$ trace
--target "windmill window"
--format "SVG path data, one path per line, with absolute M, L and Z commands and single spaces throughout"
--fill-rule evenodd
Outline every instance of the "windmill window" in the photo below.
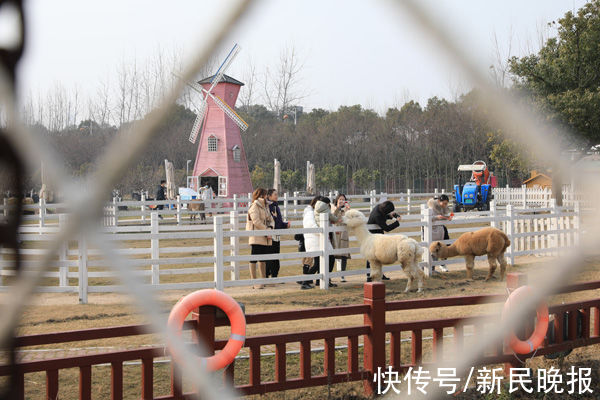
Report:
M 208 151 L 211 152 L 216 152 L 217 150 L 217 138 L 214 136 L 210 136 L 208 139 Z
M 237 145 L 235 145 L 232 150 L 233 152 L 233 158 L 235 162 L 240 162 L 241 160 L 241 150 L 239 146 Z

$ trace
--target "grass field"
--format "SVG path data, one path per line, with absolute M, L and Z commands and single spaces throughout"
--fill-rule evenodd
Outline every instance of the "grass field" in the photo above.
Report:
M 32 304 L 26 308 L 19 325 L 19 335 L 131 324 L 145 322 L 127 294 L 91 294 L 87 305 L 77 305 L 77 294 L 38 294 L 32 300 Z M 227 292 L 245 305 L 248 313 L 363 303 L 363 277 L 349 277 L 349 282 L 327 291 L 315 289 L 302 292 L 295 283 L 268 286 L 262 290 L 243 288 L 228 289 Z M 487 265 L 478 262 L 474 281 L 466 282 L 464 268 L 460 263 L 440 277 L 426 280 L 424 297 L 454 296 L 505 292 L 505 283 L 498 280 L 484 283 Z M 23 359 L 32 360 L 134 348 L 151 345 L 162 345 L 163 339 L 154 335 L 142 335 L 133 337 L 77 342 L 66 345 L 52 345 L 28 348 L 28 352 L 22 354 Z M 252 325 L 248 325 L 248 336 L 320 329 L 361 325 L 363 316 L 356 316 Z M 491 304 L 426 310 L 410 310 L 386 314 L 388 322 L 467 316 L 499 312 L 501 304 Z M 363 385 L 359 382 L 299 390 L 270 394 L 266 398 L 361 398 Z M 99 366 L 93 368 L 94 398 L 108 398 L 110 391 L 110 367 Z M 401 272 L 391 273 L 392 280 L 386 283 L 386 300 L 414 299 L 415 293 L 403 294 L 406 281 Z M 599 366 L 598 345 L 572 352 L 565 360 L 565 365 L 578 364 Z M 125 398 L 138 398 L 140 391 L 140 365 L 125 365 Z M 77 398 L 78 370 L 62 370 L 60 374 L 61 399 Z M 167 394 L 169 390 L 169 364 L 155 364 L 155 395 Z M 44 397 L 45 392 L 45 374 L 27 374 L 26 387 L 31 399 Z M 532 271 L 545 268 L 545 258 L 524 257 L 517 260 L 518 264 L 508 271 Z M 600 297 L 600 290 L 596 290 L 554 297 L 551 302 L 573 301 Z M 186 292 L 173 291 L 160 294 L 162 311 L 166 316 L 172 306 Z M 590 265 L 578 275 L 577 281 L 599 280 L 598 263 Z M 248 359 L 236 360 L 236 384 L 247 381 Z M 274 357 L 268 356 L 261 359 L 263 379 L 273 379 Z M 290 355 L 287 359 L 289 377 L 298 376 L 298 356 Z M 315 353 L 312 358 L 313 375 L 321 372 L 323 363 L 323 353 Z M 336 369 L 345 368 L 346 349 L 336 350 Z M 536 360 L 529 362 L 533 365 L 556 365 L 556 361 Z M 431 346 L 426 342 L 423 350 L 425 362 L 431 357 Z M 229 328 L 218 328 L 216 338 L 227 338 Z M 409 343 L 403 343 L 402 351 L 403 357 L 410 357 Z M 275 352 L 271 346 L 262 346 L 261 353 Z M 451 346 L 444 346 L 447 357 L 453 357 Z M 295 350 L 299 347 L 294 343 L 289 343 L 286 351 Z M 313 348 L 323 346 L 322 340 L 312 343 Z M 431 336 L 431 332 L 423 331 L 423 337 Z M 458 398 L 470 398 L 468 392 Z M 452 334 L 451 329 L 443 333 Z M 596 388 L 599 381 L 595 379 Z

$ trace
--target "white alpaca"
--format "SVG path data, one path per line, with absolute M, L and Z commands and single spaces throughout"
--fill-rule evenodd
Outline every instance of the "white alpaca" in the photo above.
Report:
M 343 221 L 352 235 L 356 236 L 361 245 L 360 252 L 371 264 L 372 271 L 371 275 L 374 281 L 380 281 L 382 273 L 382 265 L 398 262 L 402 265 L 403 272 L 407 275 L 408 280 L 405 292 L 409 291 L 412 285 L 413 280 L 417 278 L 418 284 L 418 293 L 422 292 L 424 274 L 418 263 L 423 253 L 423 248 L 419 246 L 418 242 L 403 235 L 396 234 L 392 235 L 371 234 L 366 227 L 367 219 L 359 210 L 348 210 L 343 218 Z

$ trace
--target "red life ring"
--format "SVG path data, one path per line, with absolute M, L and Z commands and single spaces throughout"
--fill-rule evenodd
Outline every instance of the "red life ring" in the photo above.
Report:
M 538 348 L 544 341 L 548 327 L 549 319 L 548 307 L 545 302 L 541 302 L 536 309 L 537 319 L 537 323 L 533 333 L 527 340 L 523 341 L 518 338 L 512 331 L 508 339 L 508 343 L 515 353 L 520 354 L 529 354 Z M 502 313 L 502 319 L 505 320 L 514 305 L 518 306 L 521 301 L 532 293 L 532 288 L 528 286 L 521 286 L 512 292 L 504 305 Z
M 225 347 L 217 354 L 207 358 L 200 358 L 201 367 L 205 365 L 208 371 L 215 371 L 224 368 L 233 362 L 244 344 L 246 332 L 246 322 L 244 314 L 239 304 L 230 296 L 220 291 L 212 289 L 206 290 L 199 290 L 189 294 L 179 300 L 177 304 L 172 309 L 168 319 L 168 326 L 177 336 L 181 337 L 183 323 L 186 318 L 192 311 L 200 306 L 210 305 L 218 307 L 226 313 L 231 325 L 231 335 Z M 179 358 L 176 351 L 169 344 L 169 349 L 175 360 Z

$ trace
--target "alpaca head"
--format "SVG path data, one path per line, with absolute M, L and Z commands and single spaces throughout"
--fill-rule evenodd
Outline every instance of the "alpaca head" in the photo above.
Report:
M 363 225 L 367 223 L 367 219 L 363 213 L 357 210 L 348 210 L 345 214 L 342 220 L 344 224 L 346 224 L 348 228 L 355 228 L 359 226 Z
M 430 252 L 432 256 L 440 257 L 440 253 L 442 252 L 442 248 L 445 247 L 440 241 L 434 241 L 436 242 L 432 242 L 429 248 Z

